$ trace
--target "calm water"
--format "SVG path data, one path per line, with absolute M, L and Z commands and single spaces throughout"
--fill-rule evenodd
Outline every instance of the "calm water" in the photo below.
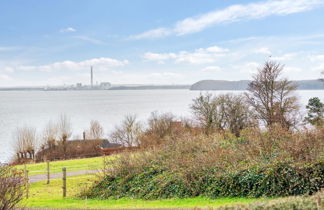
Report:
M 0 162 L 8 160 L 13 154 L 13 133 L 17 127 L 26 125 L 35 127 L 40 134 L 49 120 L 57 120 L 61 114 L 65 114 L 71 118 L 73 132 L 73 136 L 82 136 L 82 131 L 88 128 L 90 121 L 94 119 L 99 121 L 103 125 L 106 135 L 119 123 L 126 114 L 136 114 L 140 120 L 144 120 L 149 116 L 152 111 L 167 112 L 171 112 L 178 116 L 191 116 L 189 106 L 194 98 L 199 95 L 199 91 L 179 90 L 119 90 L 114 91 L 19 91 L 0 91 Z M 299 96 L 301 104 L 306 104 L 309 98 L 317 96 L 323 99 L 324 95 L 324 90 L 298 91 L 297 94 Z M 216 95 L 228 91 L 209 91 Z

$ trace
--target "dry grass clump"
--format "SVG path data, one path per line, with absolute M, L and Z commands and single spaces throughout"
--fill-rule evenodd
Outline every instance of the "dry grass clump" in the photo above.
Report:
M 237 205 L 227 206 L 216 208 L 214 209 L 221 210 L 249 210 L 270 209 L 278 209 L 293 210 L 312 209 L 317 210 L 324 209 L 324 192 L 323 190 L 319 192 L 312 196 L 292 196 L 290 197 L 271 200 L 270 201 L 256 202 L 249 204 L 241 204 Z M 215 208 L 210 208 L 213 209 Z
M 249 161 L 256 162 L 282 161 L 303 162 L 311 162 L 323 157 L 324 151 L 324 128 L 319 128 L 310 130 L 306 129 L 301 131 L 294 132 L 283 129 L 279 126 L 273 126 L 267 131 L 262 131 L 259 129 L 247 129 L 242 132 L 239 147 L 235 147 L 237 153 L 244 155 L 244 159 Z

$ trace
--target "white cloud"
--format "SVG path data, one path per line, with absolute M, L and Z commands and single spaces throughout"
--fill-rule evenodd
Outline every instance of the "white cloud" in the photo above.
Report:
M 11 67 L 6 67 L 2 70 L 5 72 L 10 73 L 14 72 L 14 69 Z
M 155 72 L 157 73 L 152 73 L 148 74 L 148 78 L 157 79 L 162 79 L 171 78 L 175 79 L 173 78 L 178 78 L 182 77 L 182 75 L 178 73 L 168 72 Z
M 0 74 L 0 80 L 8 80 L 6 81 L 11 80 L 13 79 L 7 75 L 3 74 Z
M 296 53 L 287 53 L 281 56 L 279 56 L 271 57 L 271 60 L 280 61 L 287 61 L 292 59 L 298 54 Z
M 75 38 L 85 41 L 89 42 L 93 44 L 100 45 L 100 44 L 104 44 L 104 42 L 100 40 L 96 39 L 86 36 L 75 36 Z
M 224 56 L 228 50 L 228 49 L 223 48 L 216 46 L 210 46 L 212 47 L 205 48 L 201 48 L 197 49 L 192 52 L 185 51 L 181 51 L 177 53 L 155 53 L 149 52 L 144 54 L 144 59 L 151 61 L 155 61 L 159 63 L 164 63 L 164 62 L 169 60 L 173 60 L 177 63 L 184 63 L 197 64 L 212 63 L 218 60 L 219 58 Z
M 76 29 L 72 27 L 66 27 L 68 28 L 64 28 L 60 29 L 60 32 L 63 33 L 72 32 L 76 32 Z
M 324 54 L 322 55 L 323 54 L 319 55 L 313 55 L 309 56 L 309 59 L 312 61 L 317 61 L 324 62 Z
M 312 71 L 317 72 L 324 72 L 324 63 L 322 63 L 317 66 L 311 69 Z
M 247 62 L 243 63 L 239 65 L 235 65 L 233 68 L 233 69 L 238 70 L 242 73 L 255 74 L 258 70 L 259 66 L 260 68 L 260 63 L 254 62 Z
M 271 53 L 270 49 L 266 47 L 261 47 L 263 48 L 260 48 L 254 51 L 254 52 L 258 54 L 262 54 L 271 55 Z
M 177 55 L 173 53 L 156 53 L 148 52 L 146 53 L 145 53 L 143 57 L 144 57 L 144 59 L 152 61 L 157 61 L 159 63 L 163 63 L 168 60 L 173 59 L 177 57 Z
M 98 77 L 99 77 L 104 81 L 109 81 L 115 84 L 173 84 L 186 83 L 186 75 L 185 75 L 181 73 L 169 71 L 161 71 L 145 72 L 121 71 L 112 70 L 107 74 L 99 74 Z M 88 78 L 88 75 L 85 76 Z M 181 81 L 183 82 L 178 82 Z
M 120 60 L 109 58 L 101 57 L 103 58 L 95 58 L 78 62 L 70 61 L 57 62 L 50 64 L 46 65 L 32 66 L 23 65 L 15 68 L 16 70 L 25 71 L 38 71 L 51 72 L 63 70 L 64 71 L 76 71 L 87 70 L 92 66 L 97 69 L 100 70 L 107 70 L 111 67 L 124 66 L 130 63 L 126 60 Z
M 158 38 L 167 36 L 171 35 L 175 35 L 179 36 L 199 32 L 207 28 L 217 25 L 226 23 L 237 22 L 244 20 L 259 19 L 264 18 L 268 16 L 279 15 L 286 15 L 308 11 L 324 5 L 324 0 L 271 0 L 257 3 L 253 3 L 242 5 L 239 4 L 230 6 L 224 9 L 220 10 L 213 11 L 208 13 L 193 17 L 187 18 L 176 23 L 173 27 L 169 28 L 159 28 L 147 31 L 130 37 L 135 39 Z
M 141 33 L 141 34 L 134 35 L 129 37 L 129 39 L 153 39 L 167 36 L 171 34 L 171 31 L 165 28 L 159 28 L 151 30 Z
M 283 71 L 287 73 L 295 73 L 302 72 L 302 69 L 297 67 L 285 66 L 287 67 L 284 67 Z
M 204 68 L 201 70 L 204 72 L 220 72 L 221 70 L 222 69 L 218 66 L 208 66 Z

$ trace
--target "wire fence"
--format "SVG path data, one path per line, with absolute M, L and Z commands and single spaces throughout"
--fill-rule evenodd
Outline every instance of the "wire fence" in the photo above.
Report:
M 46 172 L 43 174 L 33 175 L 29 175 L 29 170 L 28 172 L 26 165 L 24 168 L 24 175 L 26 183 L 26 196 L 27 200 L 30 196 L 30 192 L 29 194 L 30 188 L 30 183 L 33 183 L 43 181 L 47 181 L 47 184 L 49 184 L 51 179 L 54 180 L 62 179 L 62 197 L 65 198 L 67 194 L 68 189 L 67 186 L 67 182 L 71 181 L 72 180 L 80 180 L 80 178 L 75 176 L 82 175 L 90 175 L 92 174 L 101 172 L 103 170 L 98 169 L 88 170 L 86 170 L 80 173 L 76 173 L 79 171 L 71 171 L 67 170 L 72 168 L 75 169 L 84 168 L 82 167 L 65 167 L 61 168 L 60 173 L 52 173 L 57 171 L 59 170 L 50 170 L 50 164 L 48 161 L 47 166 L 47 170 L 39 170 L 36 172 Z M 52 176 L 49 175 L 52 174 Z

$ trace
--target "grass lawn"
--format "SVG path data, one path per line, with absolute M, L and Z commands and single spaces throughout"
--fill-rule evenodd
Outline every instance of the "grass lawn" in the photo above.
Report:
M 87 199 L 83 200 L 75 198 L 77 194 L 90 185 L 98 177 L 95 175 L 84 175 L 80 176 L 67 177 L 67 198 L 63 199 L 62 196 L 62 179 L 53 179 L 48 186 L 45 181 L 34 183 L 30 185 L 30 198 L 23 201 L 21 205 L 28 207 L 41 208 L 71 208 L 94 209 L 121 208 L 160 208 L 193 207 L 215 207 L 229 204 L 246 203 L 255 201 L 261 199 L 245 198 L 227 198 L 211 199 L 202 197 L 182 199 L 169 199 L 146 201 L 148 200 L 130 199 L 106 200 L 101 200 Z
M 55 173 L 62 172 L 62 167 L 66 167 L 68 171 L 79 171 L 88 170 L 103 169 L 104 157 L 94 157 L 96 158 L 91 158 L 77 159 L 61 161 L 56 161 L 50 162 L 50 171 L 51 173 Z M 26 166 L 29 171 L 29 175 L 44 174 L 46 173 L 47 167 L 46 163 L 37 163 L 35 164 L 27 164 Z M 15 167 L 18 169 L 24 169 L 24 165 L 19 165 Z M 117 156 L 108 156 L 110 157 L 105 157 L 108 158 L 114 158 Z

